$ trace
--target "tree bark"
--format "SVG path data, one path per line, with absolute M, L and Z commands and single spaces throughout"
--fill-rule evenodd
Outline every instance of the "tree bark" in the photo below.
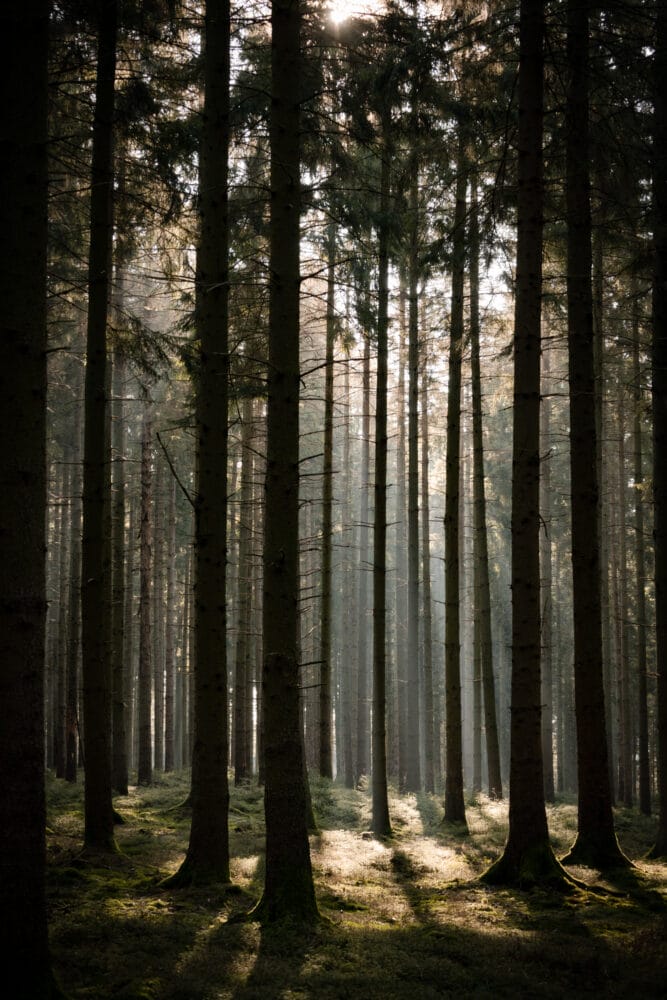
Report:
M 446 440 L 445 531 L 445 657 L 446 735 L 445 812 L 444 822 L 465 825 L 466 821 L 463 788 L 461 678 L 460 655 L 460 489 L 461 379 L 463 340 L 463 307 L 467 180 L 463 124 L 459 123 L 455 214 L 453 236 L 451 320 L 448 371 L 448 394 Z
M 180 868 L 170 881 L 172 885 L 223 883 L 230 882 L 228 819 L 228 708 L 226 576 L 229 347 L 228 343 L 229 241 L 228 188 L 230 52 L 230 0 L 207 0 L 204 31 L 204 104 L 199 155 L 199 200 L 200 228 L 197 254 L 195 319 L 198 342 L 198 382 L 196 404 L 197 437 L 195 527 L 194 612 L 194 732 L 191 787 L 192 819 L 187 853 Z
M 139 785 L 150 785 L 153 779 L 152 702 L 152 575 L 151 571 L 153 536 L 152 510 L 152 421 L 150 401 L 145 401 L 142 423 L 141 450 L 141 489 L 139 574 L 140 578 L 139 611 L 139 648 L 137 724 L 138 734 L 138 771 L 137 780 Z
M 544 796 L 541 736 L 539 538 L 540 323 L 541 315 L 543 226 L 543 193 L 542 170 L 544 3 L 522 0 L 520 20 L 516 294 L 514 324 L 514 400 L 511 539 L 512 549 L 512 663 L 509 836 L 503 854 L 483 877 L 487 882 L 525 886 L 537 884 L 563 884 L 568 877 L 555 859 L 549 840 Z
M 391 835 L 387 789 L 386 712 L 386 548 L 387 432 L 387 366 L 388 344 L 388 284 L 389 250 L 388 241 L 390 186 L 390 154 L 384 134 L 381 154 L 380 215 L 378 227 L 378 309 L 377 332 L 378 342 L 377 365 L 375 431 L 375 477 L 374 488 L 375 510 L 373 541 L 373 703 L 372 726 L 372 830 L 378 837 Z
M 100 0 L 96 7 L 99 20 L 95 109 L 93 128 L 91 203 L 90 208 L 91 230 L 88 272 L 88 309 L 85 389 L 83 515 L 81 598 L 85 775 L 84 842 L 87 849 L 108 852 L 116 850 L 113 829 L 111 740 L 111 665 L 109 644 L 110 600 L 109 528 L 110 524 L 110 457 L 108 448 L 107 353 L 107 331 L 112 255 L 113 217 L 113 131 L 117 22 L 117 0 Z
M 332 738 L 332 671 L 331 652 L 333 521 L 333 413 L 334 405 L 335 271 L 336 237 L 335 224 L 330 221 L 327 234 L 327 275 L 324 437 L 322 523 L 322 582 L 320 632 L 319 746 L 319 772 L 322 777 L 333 779 Z
M 18 983 L 21 994 L 40 1000 L 61 996 L 53 983 L 48 947 L 45 897 L 44 672 L 46 611 L 46 391 L 47 135 L 49 5 L 41 0 L 29 0 L 19 6 L 6 4 L 0 15 L 0 76 L 5 104 L 1 145 L 0 204 L 0 281 L 2 360 L 0 371 L 0 431 L 3 458 L 0 474 L 0 760 L 4 785 L 0 801 L 0 897 L 3 901 L 3 943 L 7 984 Z
M 270 139 L 271 147 L 270 287 L 269 292 L 269 356 L 263 576 L 263 677 L 266 855 L 264 893 L 254 912 L 263 923 L 292 918 L 311 925 L 318 917 L 309 851 L 302 739 L 300 732 L 298 638 L 299 385 L 300 197 L 300 70 L 301 0 L 272 0 L 271 87 Z
M 658 735 L 658 785 L 659 809 L 658 832 L 650 855 L 655 858 L 667 856 L 667 100 L 664 83 L 667 73 L 667 9 L 661 3 L 658 7 L 655 52 L 653 70 L 654 109 L 653 166 L 653 192 L 654 246 L 652 375 L 654 524 L 656 632 Z
M 614 833 L 609 776 L 603 682 L 599 526 L 595 398 L 589 152 L 589 6 L 581 0 L 569 0 L 567 11 L 567 58 L 569 75 L 566 108 L 566 163 L 568 345 L 570 392 L 570 447 L 574 629 L 574 670 L 577 742 L 578 828 L 576 841 L 565 860 L 569 863 L 583 863 L 603 869 L 625 862 Z

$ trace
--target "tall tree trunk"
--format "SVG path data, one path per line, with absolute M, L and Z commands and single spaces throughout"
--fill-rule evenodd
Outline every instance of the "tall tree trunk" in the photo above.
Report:
M 112 764 L 112 786 L 120 795 L 127 795 L 128 789 L 127 738 L 126 723 L 126 690 L 128 682 L 124 653 L 125 569 L 124 563 L 126 547 L 125 534 L 125 426 L 123 400 L 125 367 L 121 356 L 117 355 L 114 360 L 114 396 L 112 428 L 114 457 L 114 485 L 112 527 Z
M 332 740 L 332 673 L 331 650 L 333 522 L 333 419 L 334 397 L 335 287 L 336 232 L 334 223 L 330 221 L 327 234 L 327 280 L 326 325 L 325 390 L 322 523 L 322 548 L 320 646 L 319 730 L 319 772 L 322 777 L 333 779 Z
M 252 397 L 245 396 L 242 405 L 241 450 L 241 480 L 238 561 L 238 597 L 237 638 L 235 654 L 234 748 L 234 783 L 238 784 L 248 779 L 250 772 L 250 734 L 247 724 L 247 706 L 250 696 L 249 681 L 250 641 L 252 606 L 252 515 L 253 499 L 252 495 L 254 468 L 253 457 L 253 438 Z
M 615 783 L 613 706 L 611 677 L 612 665 L 612 620 L 610 598 L 609 510 L 607 483 L 607 464 L 605 457 L 606 424 L 605 401 L 605 378 L 606 372 L 604 326 L 604 269 L 602 228 L 600 222 L 593 234 L 592 248 L 593 266 L 593 354 L 594 360 L 596 440 L 597 445 L 596 462 L 600 508 L 599 515 L 599 544 L 601 575 L 600 596 L 602 627 L 603 684 L 605 699 L 605 726 L 607 737 L 610 790 L 613 805 Z
M 400 792 L 407 792 L 410 749 L 408 733 L 408 712 L 410 679 L 406 631 L 408 610 L 407 601 L 407 530 L 406 449 L 405 393 L 406 327 L 406 285 L 405 272 L 401 269 L 399 280 L 398 322 L 399 328 L 397 394 L 397 413 L 395 547 L 394 655 L 396 682 L 396 742 L 398 769 L 398 786 Z
M 345 487 L 342 517 L 344 545 L 343 550 L 342 570 L 343 574 L 341 612 L 342 636 L 342 674 L 341 683 L 343 687 L 342 710 L 343 714 L 342 727 L 342 749 L 343 763 L 342 771 L 345 787 L 350 788 L 354 787 L 354 759 L 353 736 L 355 674 L 354 667 L 353 644 L 355 617 L 354 581 L 351 552 L 353 548 L 354 532 L 352 521 L 351 429 L 350 424 L 350 358 L 346 358 L 344 369 L 344 415 L 343 468 L 345 472 Z
M 7 983 L 21 984 L 9 989 L 38 1000 L 60 996 L 51 978 L 45 897 L 44 690 L 45 625 L 47 612 L 45 566 L 46 544 L 46 392 L 47 130 L 49 5 L 41 0 L 28 0 L 22 5 L 5 5 L 0 15 L 1 81 L 5 107 L 2 138 L 2 172 L 0 184 L 0 226 L 3 235 L 0 262 L 2 365 L 0 372 L 0 431 L 3 459 L 0 474 L 0 762 L 4 788 L 0 797 L 0 897 L 3 901 L 3 943 Z
M 372 725 L 372 829 L 377 836 L 387 836 L 391 834 L 387 789 L 386 714 L 386 541 L 387 521 L 386 512 L 387 470 L 387 367 L 388 345 L 388 285 L 389 251 L 388 239 L 390 188 L 390 155 L 386 135 L 383 135 L 380 190 L 380 222 L 378 228 L 378 306 L 377 337 L 378 341 L 375 432 L 375 481 L 374 486 L 375 514 L 373 540 L 373 702 Z
M 166 563 L 165 640 L 165 751 L 164 770 L 169 772 L 175 769 L 175 711 L 175 641 L 176 619 L 175 603 L 176 597 L 176 481 L 171 477 L 167 486 L 168 498 L 166 516 L 167 557 Z
M 553 737 L 553 646 L 552 555 L 551 548 L 552 520 L 551 511 L 552 497 L 551 474 L 551 424 L 550 375 L 550 356 L 548 350 L 543 350 L 543 389 L 541 416 L 541 498 L 540 503 L 543 528 L 540 537 L 540 567 L 542 604 L 542 749 L 545 798 L 550 804 L 555 801 Z
M 539 532 L 540 321 L 541 315 L 543 224 L 543 194 L 542 171 L 544 3 L 533 0 L 521 0 L 520 22 L 516 293 L 514 333 L 514 396 L 512 506 L 512 672 L 509 837 L 502 856 L 484 875 L 486 882 L 525 885 L 564 881 L 567 877 L 554 857 L 549 840 L 544 796 L 541 742 Z
M 165 545 L 164 463 L 157 452 L 155 458 L 155 471 L 153 489 L 153 579 L 152 604 L 153 676 L 153 749 L 154 769 L 160 771 L 164 771 L 164 677 L 165 625 L 164 580 Z
M 463 309 L 466 202 L 467 183 L 463 124 L 459 122 L 455 216 L 454 220 L 453 241 L 451 320 L 448 372 L 448 394 L 446 440 L 445 529 L 445 656 L 446 734 L 445 823 L 466 824 L 463 790 L 462 725 L 460 648 L 460 486 L 461 380 L 463 340 Z
M 204 104 L 199 155 L 199 201 L 200 227 L 197 257 L 195 318 L 198 341 L 199 376 L 196 402 L 197 438 L 197 481 L 195 510 L 194 631 L 194 735 L 191 789 L 192 820 L 187 854 L 178 872 L 172 878 L 171 885 L 222 883 L 230 882 L 228 827 L 228 708 L 226 580 L 229 345 L 228 341 L 229 243 L 228 186 L 230 52 L 230 0 L 207 0 L 204 31 Z
M 141 442 L 141 489 L 139 574 L 140 578 L 139 613 L 139 647 L 137 727 L 138 733 L 138 773 L 137 780 L 139 785 L 151 785 L 153 778 L 152 675 L 152 557 L 153 535 L 152 510 L 152 428 L 151 403 L 147 400 L 144 405 Z
M 667 75 L 667 9 L 661 3 L 658 7 L 656 41 L 653 72 L 654 113 L 653 184 L 654 273 L 653 280 L 653 338 L 652 351 L 653 381 L 652 385 L 653 437 L 653 468 L 656 634 L 658 734 L 658 778 L 659 822 L 656 840 L 651 853 L 652 857 L 667 857 L 667 96 L 663 85 Z
M 476 183 L 472 184 L 470 224 L 470 326 L 473 438 L 473 491 L 475 546 L 475 583 L 476 605 L 475 625 L 479 633 L 479 654 L 483 699 L 489 798 L 503 799 L 497 718 L 492 635 L 491 608 L 484 465 L 480 347 L 479 289 L 479 224 Z
M 98 21 L 97 75 L 92 149 L 91 228 L 88 273 L 88 311 L 86 357 L 81 611 L 82 619 L 83 704 L 85 728 L 85 763 L 84 842 L 88 849 L 106 852 L 115 850 L 113 823 L 111 757 L 111 662 L 108 642 L 110 615 L 110 573 L 108 540 L 110 488 L 110 458 L 108 449 L 107 356 L 107 331 L 112 253 L 113 219 L 113 131 L 117 22 L 117 0 L 100 0 L 96 5 Z
M 417 157 L 413 155 L 413 169 L 409 191 L 410 235 L 408 286 L 408 477 L 407 527 L 408 543 L 407 603 L 408 725 L 408 762 L 406 787 L 413 792 L 422 788 L 420 757 L 421 732 L 420 707 L 419 630 L 419 566 L 420 556 L 419 533 L 419 465 L 418 432 L 419 376 L 419 308 L 418 293 L 419 265 L 419 177 Z M 432 790 L 433 780 L 430 774 L 429 781 Z
M 263 673 L 266 855 L 264 893 L 254 912 L 261 921 L 270 922 L 286 918 L 313 923 L 317 915 L 308 838 L 302 738 L 300 734 L 298 639 L 299 382 L 300 204 L 300 60 L 301 0 L 272 0 L 272 70 L 270 130 L 271 154 L 270 286 L 269 293 L 269 356 L 263 576 Z
M 370 556 L 369 543 L 370 495 L 370 333 L 363 330 L 364 342 L 362 388 L 362 436 L 360 517 L 359 538 L 359 561 L 358 630 L 357 655 L 358 681 L 355 785 L 370 772 L 370 718 L 367 634 L 368 630 L 368 576 Z
M 434 792 L 440 781 L 440 743 L 436 733 L 435 697 L 433 671 L 433 638 L 430 533 L 429 458 L 428 368 L 426 343 L 422 342 L 421 395 L 421 554 L 423 587 L 422 594 L 424 684 L 424 787 L 427 792 Z
M 625 435 L 625 388 L 619 380 L 617 410 L 618 427 L 617 502 L 618 518 L 616 535 L 618 580 L 617 628 L 619 640 L 618 647 L 619 734 L 619 796 L 626 807 L 631 807 L 633 803 L 634 779 L 633 766 L 634 748 L 632 697 L 630 677 L 630 661 L 628 613 L 628 581 L 626 520 L 627 504 L 627 481 Z
M 589 158 L 589 6 L 581 0 L 569 0 L 567 11 L 567 56 L 569 76 L 566 109 L 566 173 L 568 342 L 570 393 L 570 447 L 574 629 L 574 664 L 577 746 L 578 801 L 578 830 L 576 840 L 565 861 L 584 863 L 603 869 L 624 862 L 614 833 L 605 725 L 603 677 L 599 545 L 599 496 L 598 492 L 595 399 Z
M 638 729 L 639 803 L 641 812 L 645 815 L 651 815 L 651 801 L 647 677 L 646 569 L 645 565 L 644 518 L 644 484 L 642 429 L 642 410 L 643 396 L 641 380 L 639 341 L 639 304 L 636 287 L 633 299 L 633 342 L 632 347 L 633 369 L 633 470 L 635 515 L 634 520 L 635 548 L 635 589 L 636 597 L 637 687 L 638 709 L 637 717 Z

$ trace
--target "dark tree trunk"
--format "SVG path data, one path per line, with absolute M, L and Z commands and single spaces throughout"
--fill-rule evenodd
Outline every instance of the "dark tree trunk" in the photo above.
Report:
M 199 361 L 196 412 L 198 438 L 195 519 L 194 684 L 194 735 L 191 789 L 192 817 L 188 850 L 179 871 L 171 878 L 171 885 L 223 883 L 230 882 L 228 828 L 228 713 L 226 573 L 227 529 L 228 385 L 229 380 L 228 315 L 229 270 L 228 177 L 230 52 L 230 0 L 206 0 L 204 54 L 204 103 L 199 158 L 199 197 L 200 231 L 197 257 L 195 321 L 199 344 Z
M 579 0 L 570 0 L 567 17 L 567 51 L 569 78 L 566 111 L 566 151 L 567 157 L 566 202 L 568 237 L 567 289 L 570 398 L 570 431 L 574 629 L 574 663 L 577 742 L 578 801 L 578 831 L 576 841 L 565 860 L 605 868 L 622 863 L 624 859 L 617 842 L 613 825 L 605 724 L 601 619 L 597 468 L 592 287 L 592 265 L 588 128 L 588 4 Z
M 332 744 L 332 673 L 331 650 L 333 522 L 333 433 L 334 401 L 335 283 L 336 232 L 334 224 L 330 222 L 327 235 L 327 279 L 324 438 L 322 520 L 322 581 L 320 635 L 319 743 L 319 772 L 322 777 L 331 779 L 333 775 Z
M 373 702 L 372 725 L 372 829 L 377 836 L 391 835 L 387 789 L 386 716 L 386 518 L 387 464 L 387 379 L 388 329 L 388 278 L 389 256 L 388 236 L 390 189 L 390 161 L 386 140 L 382 149 L 380 196 L 380 220 L 378 228 L 378 310 L 377 333 L 378 342 L 375 431 L 375 480 L 374 484 L 375 514 L 373 540 Z
M 249 672 L 252 618 L 252 555 L 251 551 L 252 535 L 253 479 L 254 475 L 252 401 L 251 397 L 245 396 L 242 404 L 240 521 L 239 530 L 237 599 L 238 605 L 235 665 L 234 736 L 234 783 L 238 784 L 248 779 L 250 772 L 250 732 L 247 725 L 247 708 L 250 697 Z
M 127 736 L 126 725 L 126 690 L 128 683 L 127 671 L 124 657 L 125 649 L 124 637 L 125 611 L 125 489 L 125 429 L 123 400 L 125 367 L 121 356 L 114 358 L 114 398 L 112 427 L 114 458 L 114 482 L 112 526 L 112 754 L 112 784 L 117 793 L 127 796 L 128 788 Z
M 85 774 L 84 839 L 87 848 L 106 852 L 115 850 L 113 826 L 111 739 L 111 664 L 109 643 L 110 597 L 109 527 L 110 475 L 107 387 L 108 377 L 107 332 L 112 254 L 113 216 L 113 131 L 117 20 L 117 0 L 99 0 L 95 7 L 99 18 L 95 110 L 93 128 L 91 202 L 90 210 L 91 228 L 88 280 L 88 308 L 86 360 L 81 604 Z
M 171 477 L 167 486 L 168 498 L 166 513 L 166 535 L 167 539 L 165 621 L 165 751 L 164 769 L 167 773 L 175 769 L 175 714 L 176 710 L 175 699 L 175 632 L 176 628 L 175 611 L 176 587 L 176 481 Z
M 431 575 L 429 474 L 429 445 L 428 376 L 427 353 L 425 343 L 422 348 L 421 395 L 421 534 L 422 594 L 424 683 L 424 746 L 424 787 L 427 792 L 434 792 L 440 781 L 440 744 L 436 732 L 435 698 L 433 668 L 433 626 Z
M 0 15 L 1 79 L 4 102 L 0 191 L 0 283 L 2 356 L 0 398 L 2 454 L 0 505 L 0 761 L 4 785 L 0 798 L 0 895 L 3 907 L 4 970 L 10 991 L 38 1000 L 59 996 L 52 979 L 48 948 L 45 898 L 44 677 L 46 602 L 46 296 L 47 224 L 47 51 L 49 4 L 40 0 L 30 0 L 20 5 L 6 5 Z
M 142 424 L 141 449 L 141 487 L 139 575 L 140 579 L 139 610 L 139 651 L 137 713 L 138 747 L 138 771 L 137 780 L 139 785 L 150 785 L 153 779 L 152 744 L 152 612 L 152 575 L 151 571 L 153 536 L 152 509 L 152 432 L 151 403 L 146 400 Z
M 639 805 L 643 815 L 651 815 L 651 798 L 647 677 L 647 646 L 646 589 L 644 497 L 645 487 L 643 465 L 642 420 L 642 408 L 643 398 L 639 351 L 639 306 L 636 288 L 633 288 L 633 343 L 632 347 L 633 367 L 633 393 L 634 397 L 633 420 L 633 468 L 635 517 L 634 522 L 635 546 L 635 568 L 637 667 L 638 729 L 637 742 L 639 773 Z
M 517 885 L 562 883 L 567 877 L 555 859 L 549 840 L 544 796 L 541 735 L 539 538 L 540 321 L 541 317 L 543 207 L 542 164 L 544 3 L 522 0 L 520 20 L 516 292 L 514 338 L 514 400 L 512 504 L 512 665 L 509 836 L 502 856 L 484 875 L 486 882 Z
M 661 3 L 658 7 L 656 43 L 653 71 L 654 105 L 653 191 L 654 234 L 653 327 L 652 361 L 653 365 L 653 475 L 656 625 L 656 653 L 658 669 L 658 776 L 659 822 L 657 835 L 651 857 L 667 857 L 667 97 L 664 86 L 667 75 L 667 9 Z
M 364 343 L 362 389 L 362 443 L 360 516 L 359 539 L 359 562 L 360 566 L 358 604 L 357 683 L 357 716 L 355 784 L 370 772 L 370 721 L 368 651 L 368 578 L 370 554 L 369 550 L 370 436 L 370 334 L 364 329 Z
M 459 123 L 456 194 L 453 242 L 451 325 L 448 370 L 445 508 L 445 662 L 446 732 L 445 823 L 466 824 L 463 788 L 462 725 L 460 647 L 460 490 L 461 378 L 463 342 L 463 302 L 465 245 L 466 194 L 467 184 L 463 125 Z
M 541 494 L 540 505 L 543 524 L 540 536 L 540 564 L 542 607 L 542 748 L 545 800 L 552 804 L 555 800 L 553 737 L 553 656 L 552 547 L 552 518 L 551 514 L 552 500 L 551 471 L 551 407 L 549 378 L 550 374 L 549 351 L 543 350 L 543 393 L 541 415 L 541 464 L 542 472 L 540 486 Z
M 408 485 L 407 508 L 407 655 L 408 672 L 407 709 L 408 763 L 406 785 L 408 790 L 419 791 L 422 786 L 420 755 L 421 734 L 420 712 L 419 627 L 419 566 L 420 556 L 419 533 L 419 454 L 418 443 L 419 363 L 419 327 L 418 294 L 419 266 L 419 185 L 417 157 L 413 155 L 413 171 L 409 191 L 410 236 L 408 286 Z M 429 790 L 433 790 L 432 760 L 428 778 Z
M 266 853 L 264 893 L 254 912 L 262 922 L 290 919 L 312 924 L 318 917 L 309 850 L 302 738 L 300 732 L 298 638 L 299 385 L 300 205 L 300 65 L 301 5 L 299 0 L 272 0 L 271 169 L 270 272 L 269 309 L 269 356 L 263 576 L 263 681 Z

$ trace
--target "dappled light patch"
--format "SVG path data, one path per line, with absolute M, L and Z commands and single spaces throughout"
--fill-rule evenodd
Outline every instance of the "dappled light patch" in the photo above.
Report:
M 341 789 L 331 782 L 314 782 L 320 832 L 310 838 L 318 904 L 325 920 L 313 934 L 289 927 L 276 931 L 233 919 L 250 909 L 262 890 L 264 822 L 261 790 L 251 785 L 233 789 L 230 814 L 232 889 L 187 888 L 167 892 L 160 881 L 180 864 L 188 842 L 188 824 L 176 806 L 187 798 L 187 776 L 174 776 L 154 789 L 133 789 L 121 805 L 128 822 L 117 831 L 122 853 L 103 862 L 79 858 L 82 831 L 81 790 L 56 789 L 57 806 L 50 802 L 48 886 L 52 945 L 57 970 L 72 1000 L 254 1000 L 315 997 L 327 1000 L 359 995 L 370 1000 L 422 1000 L 538 996 L 559 1000 L 586 992 L 601 996 L 659 996 L 667 966 L 664 905 L 667 865 L 645 859 L 654 828 L 631 811 L 622 813 L 621 835 L 634 846 L 635 880 L 602 883 L 602 891 L 578 890 L 572 897 L 536 890 L 529 892 L 483 886 L 476 878 L 502 850 L 507 830 L 507 804 L 479 796 L 467 805 L 469 836 L 456 836 L 441 825 L 442 807 L 437 795 L 390 796 L 394 837 L 379 841 L 369 830 L 370 801 L 366 791 Z M 577 809 L 570 803 L 549 808 L 550 829 L 558 851 L 572 843 Z M 596 888 L 600 874 L 589 868 L 572 872 Z

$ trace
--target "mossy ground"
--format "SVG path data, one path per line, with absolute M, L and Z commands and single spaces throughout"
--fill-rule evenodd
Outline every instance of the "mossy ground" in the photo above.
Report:
M 440 801 L 429 795 L 390 798 L 394 838 L 380 843 L 370 833 L 370 800 L 367 794 L 315 781 L 312 798 L 320 828 L 311 845 L 320 911 L 327 919 L 312 933 L 291 925 L 269 930 L 228 918 L 249 909 L 262 891 L 263 793 L 254 786 L 233 790 L 230 817 L 233 890 L 196 888 L 168 890 L 160 882 L 179 867 L 187 845 L 189 816 L 177 807 L 188 795 L 187 777 L 180 774 L 115 800 L 126 822 L 115 830 L 121 854 L 100 861 L 79 857 L 82 832 L 82 791 L 54 780 L 49 783 L 48 890 L 54 968 L 71 1000 L 274 1000 L 361 998 L 365 1000 L 428 1000 L 441 997 L 462 998 L 664 997 L 667 993 L 667 865 L 643 860 L 655 833 L 655 822 L 632 811 L 619 811 L 617 821 L 620 844 L 637 865 L 635 877 L 602 883 L 607 892 L 580 892 L 571 897 L 539 891 L 523 892 L 485 887 L 475 880 L 501 851 L 506 836 L 507 806 L 481 797 L 468 805 L 469 837 L 443 827 Z M 574 839 L 576 807 L 562 803 L 548 812 L 555 853 L 563 855 Z M 597 872 L 577 867 L 571 873 L 591 885 L 601 886 Z

